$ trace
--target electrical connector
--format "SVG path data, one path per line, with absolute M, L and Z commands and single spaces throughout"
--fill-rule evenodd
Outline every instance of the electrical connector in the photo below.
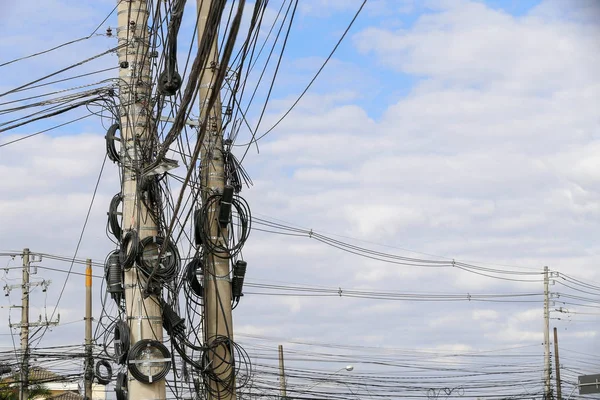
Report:
M 233 276 L 231 284 L 232 288 L 232 297 L 237 300 L 244 294 L 242 292 L 244 279 L 247 267 L 247 263 L 242 260 L 238 260 L 235 264 L 233 270 Z
M 167 302 L 161 301 L 163 318 L 163 327 L 171 337 L 176 336 L 182 336 L 185 332 L 185 328 L 184 319 L 179 316 Z
M 231 213 L 232 205 L 234 190 L 233 186 L 228 185 L 223 188 L 223 193 L 220 200 L 220 204 L 218 220 L 221 228 L 225 228 L 229 224 L 231 217 Z

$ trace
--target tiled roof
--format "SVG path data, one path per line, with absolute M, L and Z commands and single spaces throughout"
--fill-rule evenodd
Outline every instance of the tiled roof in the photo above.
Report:
M 82 400 L 85 398 L 82 395 L 71 391 L 68 391 L 51 397 L 49 397 L 45 400 Z
M 45 382 L 63 381 L 65 378 L 59 375 L 44 368 L 38 367 L 31 367 L 29 371 L 29 378 L 30 382 L 40 383 Z
M 41 384 L 51 382 L 59 382 L 68 380 L 64 377 L 41 367 L 33 366 L 29 368 L 29 380 L 31 384 Z M 3 382 L 8 383 L 13 383 L 19 378 L 18 371 L 15 375 L 4 379 Z

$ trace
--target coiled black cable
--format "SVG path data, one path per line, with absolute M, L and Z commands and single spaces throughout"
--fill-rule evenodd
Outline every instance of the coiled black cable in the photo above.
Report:
M 112 367 L 108 361 L 104 360 L 101 360 L 96 363 L 95 371 L 95 375 L 98 382 L 99 383 L 105 385 L 109 384 L 112 378 Z M 102 368 L 103 366 L 106 370 L 106 374 L 102 374 Z
M 106 142 L 106 148 L 107 154 L 110 160 L 114 162 L 121 163 L 121 158 L 119 152 L 116 150 L 115 141 L 120 141 L 120 139 L 116 137 L 116 132 L 120 130 L 120 124 L 116 123 L 111 125 L 107 131 L 105 138 Z
M 166 347 L 161 343 L 155 340 L 147 339 L 142 339 L 134 344 L 129 351 L 129 371 L 136 380 L 147 383 L 152 383 L 164 378 L 168 373 L 171 366 L 170 353 Z M 170 359 L 167 361 L 161 361 L 155 362 L 156 364 L 160 363 L 164 363 L 164 367 L 157 373 L 150 376 L 143 373 L 138 367 L 137 362 L 141 357 L 145 357 L 144 352 L 152 351 L 152 348 L 157 350 L 161 353 L 163 360 Z
M 138 268 L 147 278 L 152 272 L 154 278 L 162 282 L 168 282 L 174 279 L 178 272 L 180 264 L 180 258 L 178 249 L 170 240 L 166 240 L 160 236 L 148 236 L 140 241 L 140 250 L 138 254 Z M 152 256 L 157 257 L 158 253 L 162 253 L 161 260 L 154 260 Z M 149 248 L 153 243 L 157 247 L 154 249 Z
M 117 364 L 125 364 L 126 362 L 129 349 L 130 345 L 130 332 L 128 324 L 124 320 L 120 320 L 115 324 L 114 331 L 114 353 Z
M 117 400 L 127 400 L 128 396 L 127 375 L 127 374 L 123 372 L 119 372 L 117 375 L 116 379 L 115 388 L 115 392 Z
M 124 269 L 128 269 L 132 267 L 140 251 L 140 240 L 139 242 L 137 231 L 133 230 L 129 230 L 123 238 L 119 254 L 121 264 Z
M 250 359 L 246 351 L 239 345 L 226 336 L 219 335 L 214 337 L 209 341 L 202 354 L 202 373 L 206 390 L 214 396 L 218 397 L 224 395 L 223 390 L 227 393 L 232 393 L 234 388 L 240 389 L 249 383 L 251 366 Z M 223 387 L 222 391 L 216 392 L 215 387 Z M 228 359 L 223 358 L 223 354 L 228 355 Z M 218 383 L 218 385 L 212 385 L 212 381 Z
M 222 194 L 214 194 L 205 201 L 198 216 L 200 220 L 201 226 L 200 231 L 203 245 L 207 252 L 212 254 L 220 258 L 231 258 L 236 256 L 241 250 L 249 236 L 251 229 L 251 215 L 249 205 L 242 197 L 235 195 L 232 200 L 231 204 L 232 210 L 232 216 L 227 227 L 227 238 L 222 234 L 217 237 L 211 237 L 211 232 L 216 231 L 223 233 L 216 216 L 210 218 L 209 216 L 220 203 Z
M 203 274 L 204 269 L 204 265 L 202 259 L 196 256 L 186 267 L 186 282 L 189 286 L 192 291 L 196 296 L 201 297 L 204 295 L 204 290 L 203 283 L 199 281 L 197 277 L 198 273 Z
M 114 195 L 110 203 L 108 215 L 108 221 L 109 231 L 114 235 L 116 239 L 120 241 L 122 237 L 122 229 L 119 222 L 118 215 L 119 217 L 118 208 L 119 204 L 123 201 L 123 197 L 121 193 L 116 193 L 118 194 Z

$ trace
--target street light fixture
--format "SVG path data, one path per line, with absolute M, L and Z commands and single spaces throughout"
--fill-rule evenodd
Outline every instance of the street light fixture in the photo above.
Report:
M 326 379 L 337 374 L 342 371 L 346 371 L 350 372 L 354 369 L 353 365 L 348 365 L 330 374 L 326 375 L 323 379 L 311 386 L 303 392 L 305 392 L 305 393 L 309 391 L 318 385 L 326 381 Z

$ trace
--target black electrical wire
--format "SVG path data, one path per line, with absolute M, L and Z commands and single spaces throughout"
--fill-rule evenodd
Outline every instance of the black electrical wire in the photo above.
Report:
M 118 5 L 122 0 L 118 0 L 117 4 L 112 10 L 93 31 L 89 35 L 73 40 L 69 41 L 45 50 L 15 59 L 0 64 L 0 67 L 6 66 L 16 62 L 31 58 L 44 54 L 48 53 L 66 46 L 80 42 L 92 38 L 98 30 L 114 12 L 117 9 Z
M 3 147 L 7 146 L 38 135 L 59 128 L 73 123 L 92 116 L 92 114 L 89 114 L 82 117 L 57 125 L 53 127 L 42 130 L 25 136 L 15 139 L 11 141 L 0 144 L 0 148 Z
M 126 44 L 121 44 L 104 52 L 86 59 L 77 63 L 73 64 L 69 66 L 52 73 L 20 86 L 16 88 L 0 94 L 0 97 L 16 92 L 33 85 L 46 79 L 79 66 L 103 56 L 115 52 L 128 45 Z
M 115 123 L 111 125 L 107 131 L 105 138 L 106 142 L 106 150 L 109 157 L 111 161 L 119 163 L 121 162 L 120 156 L 117 150 L 115 145 L 115 141 L 121 141 L 116 135 L 116 131 L 120 131 L 120 123 Z M 121 239 L 118 236 L 117 239 Z
M 324 68 L 330 60 L 344 39 L 363 9 L 367 2 L 367 0 L 363 0 L 358 10 L 342 35 L 324 62 L 321 66 L 303 91 L 290 107 L 277 122 L 261 135 L 257 138 L 255 138 L 256 131 L 258 127 L 253 131 L 252 138 L 249 142 L 238 146 L 248 146 L 241 160 L 243 161 L 248 151 L 251 144 L 260 140 L 272 131 L 284 120 L 300 101 L 316 80 Z
M 117 400 L 127 400 L 128 398 L 127 372 L 119 372 L 117 375 L 116 379 L 115 388 L 115 393 Z
M 197 277 L 199 273 L 203 276 L 204 265 L 201 257 L 195 257 L 186 267 L 186 274 L 185 281 L 189 286 L 193 293 L 200 298 L 203 298 L 204 292 L 203 283 L 199 281 Z
M 86 215 L 81 232 L 79 236 L 75 251 L 70 264 L 67 275 L 64 282 L 60 292 L 55 306 L 51 315 L 50 320 L 52 320 L 57 310 L 63 295 L 71 272 L 80 247 L 94 202 L 104 169 L 106 162 L 107 156 L 105 156 L 102 163 L 94 189 L 90 203 Z M 47 330 L 49 326 L 45 326 L 39 338 L 37 343 L 39 343 Z M 38 333 L 42 328 L 37 328 L 39 329 L 30 336 L 32 337 Z

